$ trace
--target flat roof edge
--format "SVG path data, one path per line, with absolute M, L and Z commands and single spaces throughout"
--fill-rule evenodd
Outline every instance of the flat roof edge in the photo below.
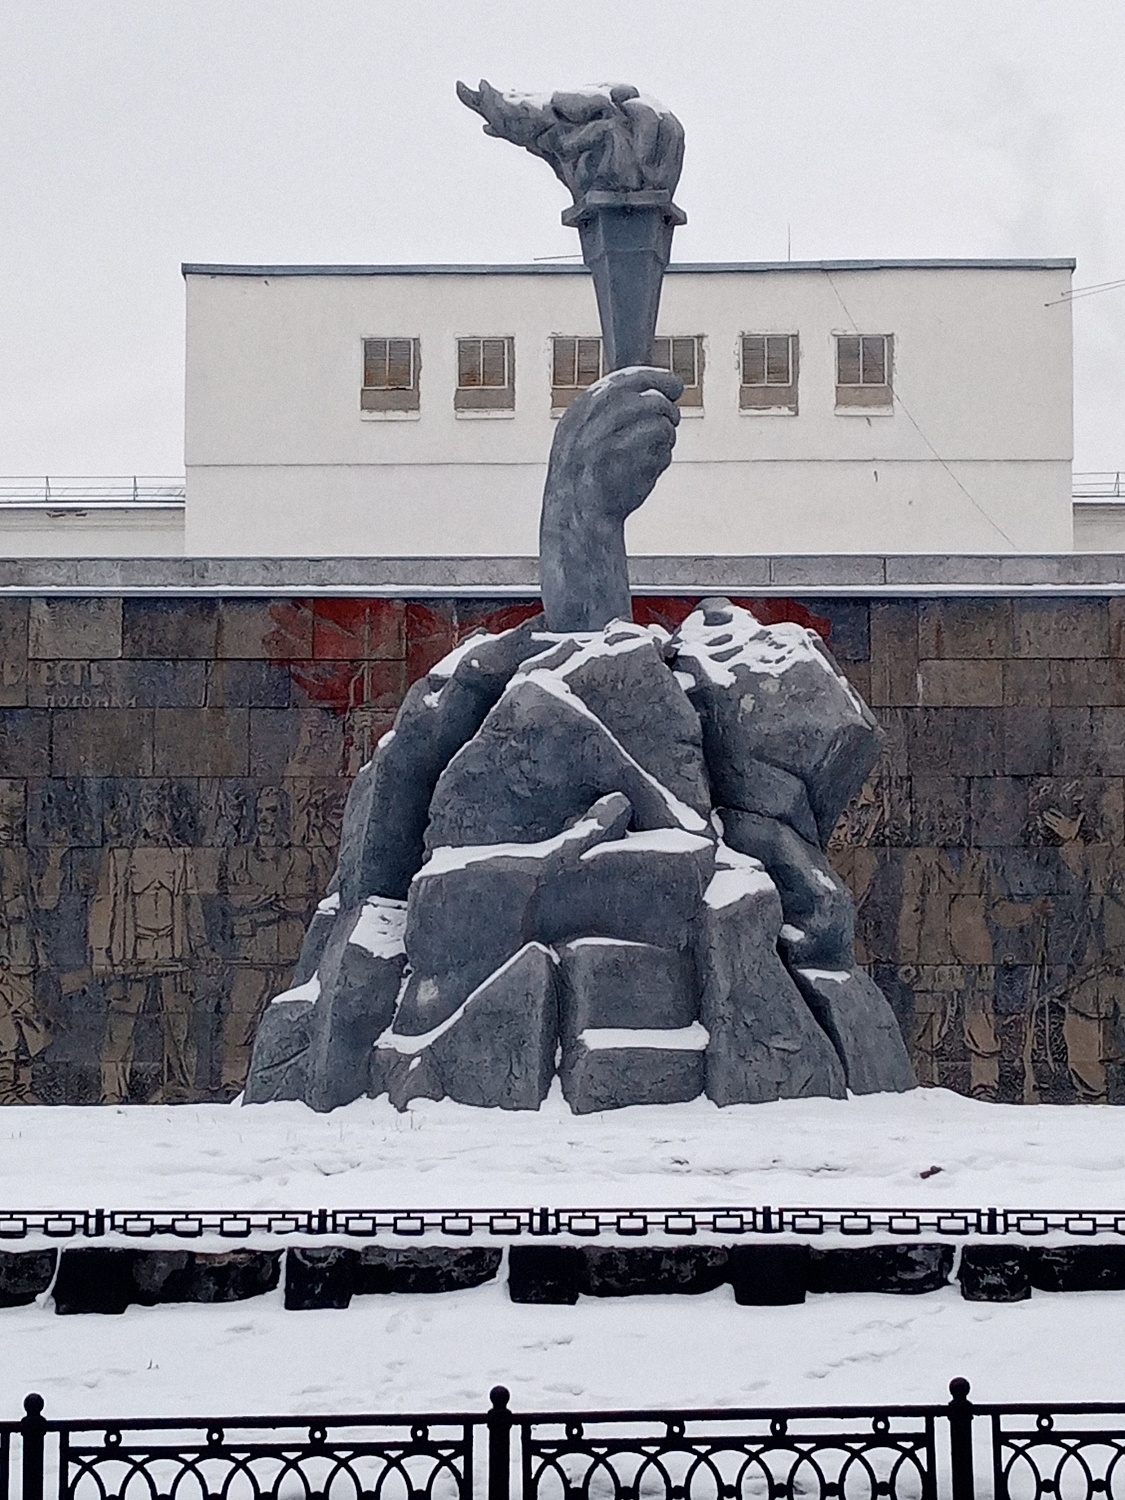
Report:
M 173 558 L 0 558 L 0 596 L 81 595 L 256 597 L 421 597 L 534 598 L 538 592 L 538 560 L 531 556 L 332 557 L 308 558 L 186 556 Z M 1074 552 L 1051 554 L 891 554 L 635 556 L 629 559 L 632 592 L 639 594 L 705 596 L 711 594 L 827 598 L 1022 596 L 1125 596 L 1125 553 Z
M 236 265 L 184 262 L 181 266 L 182 276 L 269 278 L 273 277 L 371 277 L 386 276 L 589 275 L 584 264 L 546 262 L 486 264 L 317 265 Z M 985 270 L 1074 271 L 1076 258 L 1014 258 L 968 259 L 931 258 L 927 259 L 873 259 L 855 260 L 670 263 L 667 274 L 736 274 L 782 272 L 832 272 L 886 270 Z

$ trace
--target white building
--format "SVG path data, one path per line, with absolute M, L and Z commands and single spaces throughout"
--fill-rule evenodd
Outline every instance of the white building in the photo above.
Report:
M 1073 548 L 1071 260 L 673 264 L 664 282 L 657 353 L 688 378 L 674 463 L 628 528 L 633 555 L 1065 552 Z M 252 556 L 530 556 L 536 552 L 540 497 L 555 420 L 568 401 L 601 370 L 592 280 L 580 264 L 521 266 L 309 267 L 187 266 L 186 508 L 150 496 L 148 511 L 72 510 L 18 518 L 0 504 L 0 554 Z
M 1027 262 L 846 262 L 673 266 L 665 280 L 658 334 L 689 381 L 673 466 L 629 525 L 634 554 L 690 554 L 1063 551 L 1071 548 L 1072 373 L 1069 260 Z M 598 375 L 597 317 L 591 280 L 581 266 L 187 268 L 186 551 L 230 555 L 527 555 L 536 552 L 540 494 L 556 415 L 578 385 Z

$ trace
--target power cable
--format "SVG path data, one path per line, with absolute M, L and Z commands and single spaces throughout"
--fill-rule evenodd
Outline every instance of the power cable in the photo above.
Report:
M 892 401 L 902 410 L 929 451 L 969 502 L 1014 551 L 1019 552 L 1020 548 L 1004 529 L 973 496 L 933 444 L 896 389 L 892 388 Z M 859 328 L 831 275 L 826 269 L 823 273 L 827 278 L 854 334 L 859 334 Z

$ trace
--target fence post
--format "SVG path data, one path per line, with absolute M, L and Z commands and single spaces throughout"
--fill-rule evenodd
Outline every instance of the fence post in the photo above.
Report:
M 510 1437 L 513 1420 L 508 1408 L 510 1394 L 507 1388 L 499 1385 L 490 1390 L 491 1408 L 486 1418 L 489 1436 L 488 1500 L 510 1500 Z
M 948 1407 L 948 1416 L 950 1436 L 950 1468 L 952 1500 L 974 1500 L 974 1467 L 972 1427 L 973 1421 L 973 1407 L 969 1399 L 970 1384 L 966 1379 L 958 1377 L 950 1382 L 949 1389 L 952 1398 Z
M 22 1500 L 43 1500 L 44 1458 L 44 1440 L 47 1424 L 42 1415 L 44 1404 L 42 1396 L 34 1392 L 26 1396 L 24 1403 L 25 1414 L 20 1423 L 22 1443 Z

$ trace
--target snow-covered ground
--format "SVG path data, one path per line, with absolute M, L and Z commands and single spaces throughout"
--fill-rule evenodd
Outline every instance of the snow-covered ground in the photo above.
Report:
M 0 1172 L 4 1208 L 233 1208 L 781 1205 L 1075 1207 L 1125 1208 L 1125 1110 L 1074 1105 L 1025 1107 L 982 1103 L 937 1089 L 841 1100 L 817 1099 L 718 1109 L 705 1100 L 573 1116 L 556 1088 L 539 1112 L 503 1112 L 421 1100 L 399 1115 L 382 1098 L 318 1115 L 301 1104 L 20 1108 L 0 1110 Z
M 470 1291 L 434 1296 L 360 1297 L 342 1311 L 285 1313 L 279 1292 L 242 1304 L 132 1309 L 120 1317 L 58 1317 L 49 1304 L 0 1312 L 0 1416 L 16 1415 L 24 1392 L 40 1390 L 52 1415 L 136 1415 L 484 1408 L 491 1384 L 508 1384 L 515 1408 L 942 1400 L 950 1377 L 966 1375 L 979 1399 L 1125 1399 L 1125 1293 L 1042 1294 L 1014 1306 L 966 1303 L 955 1286 L 926 1296 L 821 1296 L 787 1309 L 738 1307 L 728 1287 L 701 1297 L 583 1299 L 576 1308 L 513 1305 L 498 1281 Z M 0 1111 L 0 1157 L 4 1207 L 175 1207 L 753 1205 L 1113 1207 L 1125 1202 L 1125 1111 L 1074 1106 L 1024 1108 L 976 1103 L 946 1092 L 922 1089 L 910 1095 L 716 1109 L 703 1102 L 574 1118 L 556 1096 L 535 1116 L 417 1102 L 405 1116 L 374 1100 L 318 1117 L 301 1105 L 22 1109 Z

